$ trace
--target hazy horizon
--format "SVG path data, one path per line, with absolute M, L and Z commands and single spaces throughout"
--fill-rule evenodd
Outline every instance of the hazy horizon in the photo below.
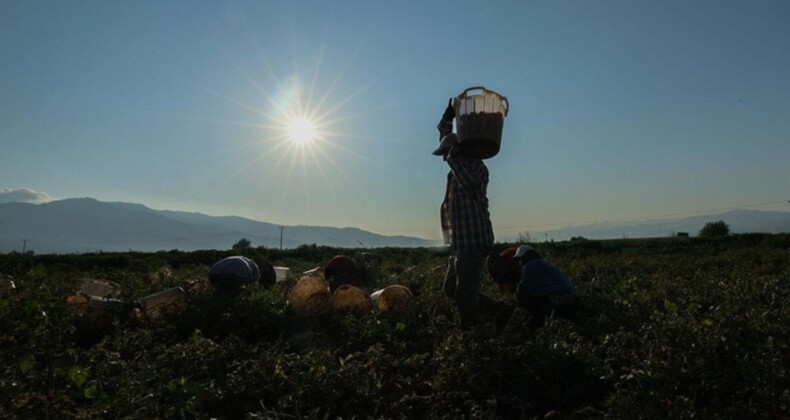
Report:
M 470 86 L 483 85 L 508 97 L 512 109 L 505 123 L 501 154 L 489 160 L 491 217 L 498 237 L 577 224 L 687 216 L 741 208 L 790 211 L 790 33 L 790 2 L 678 1 L 657 2 L 429 2 L 384 3 L 351 1 L 106 3 L 98 1 L 58 3 L 40 1 L 0 2 L 0 203 L 19 196 L 33 202 L 79 197 L 138 203 L 152 208 L 237 216 L 284 225 L 353 226 L 376 233 L 437 239 L 447 165 L 430 153 L 437 142 L 436 124 L 448 99 Z M 288 121 L 301 116 L 310 121 L 309 141 L 299 145 Z
M 540 242 L 544 240 L 564 240 L 573 236 L 584 236 L 586 230 L 597 229 L 623 228 L 627 229 L 634 226 L 644 226 L 666 224 L 708 217 L 708 221 L 712 222 L 725 215 L 751 211 L 766 212 L 771 211 L 740 208 L 735 209 L 715 209 L 710 212 L 697 212 L 680 215 L 668 215 L 664 217 L 621 220 L 608 220 L 592 221 L 573 224 L 554 226 L 542 229 L 529 229 L 497 237 L 498 242 L 507 242 L 530 237 L 535 241 Z M 101 203 L 117 203 L 135 205 L 141 205 L 155 211 L 191 213 L 197 213 L 212 217 L 241 217 L 255 222 L 259 222 L 286 227 L 310 227 L 351 228 L 355 229 L 360 227 L 351 225 L 337 226 L 328 226 L 297 224 L 291 225 L 278 224 L 265 220 L 231 214 L 212 214 L 180 209 L 158 208 L 142 203 L 135 203 L 127 201 L 105 201 L 91 197 L 73 197 L 54 200 L 46 194 L 29 190 L 16 190 L 0 189 L 0 204 L 7 203 L 21 203 L 37 205 L 66 200 L 95 200 Z M 385 232 L 378 232 L 362 229 L 371 233 L 387 236 L 402 236 L 433 241 L 439 244 L 441 238 L 427 238 L 417 235 L 389 234 Z M 664 236 L 678 229 L 667 228 L 666 232 L 662 231 L 658 236 Z M 609 234 L 605 235 L 609 240 L 628 233 L 619 233 L 613 236 Z M 769 214 L 786 214 L 790 217 L 790 211 L 779 211 Z M 752 232 L 767 232 L 759 229 Z

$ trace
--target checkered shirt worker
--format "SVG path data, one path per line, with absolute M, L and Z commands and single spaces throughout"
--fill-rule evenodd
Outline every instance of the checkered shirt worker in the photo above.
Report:
M 488 208 L 487 187 L 489 180 L 489 172 L 482 159 L 462 156 L 457 146 L 459 140 L 456 134 L 452 133 L 452 121 L 455 115 L 451 100 L 446 109 L 438 126 L 440 137 L 440 146 L 434 151 L 435 155 L 443 156 L 450 169 L 448 174 L 445 195 L 441 207 L 441 225 L 445 244 L 449 244 L 451 253 L 444 285 L 444 291 L 455 303 L 459 311 L 462 329 L 467 329 L 480 325 L 480 312 L 494 315 L 506 309 L 504 304 L 496 302 L 480 293 L 485 261 L 494 240 L 493 231 Z

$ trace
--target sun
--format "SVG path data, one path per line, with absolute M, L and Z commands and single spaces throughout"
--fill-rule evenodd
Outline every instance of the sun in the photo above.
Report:
M 286 131 L 287 137 L 293 144 L 301 146 L 309 145 L 319 137 L 318 131 L 315 123 L 306 117 L 296 117 L 289 121 L 286 126 Z

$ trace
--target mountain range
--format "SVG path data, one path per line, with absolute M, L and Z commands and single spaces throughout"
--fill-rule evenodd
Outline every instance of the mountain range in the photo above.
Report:
M 281 238 L 283 247 L 290 248 L 305 244 L 312 244 L 351 248 L 368 247 L 429 247 L 441 245 L 436 241 L 406 236 L 385 236 L 353 227 L 285 226 L 234 216 L 211 216 L 200 213 L 152 209 L 140 204 L 117 202 L 104 202 L 89 198 L 72 198 L 40 204 L 13 202 L 0 204 L 0 252 L 32 250 L 38 253 L 75 253 L 105 251 L 136 251 L 149 252 L 163 250 L 229 249 L 242 238 L 250 240 L 253 246 L 279 247 Z M 706 223 L 721 220 L 725 221 L 733 233 L 761 232 L 766 233 L 790 232 L 790 212 L 746 210 L 734 210 L 724 213 L 673 219 L 597 223 L 580 226 L 570 226 L 555 230 L 528 232 L 531 241 L 564 240 L 577 236 L 593 239 L 663 237 L 684 231 L 694 237 Z M 515 242 L 518 238 L 499 237 L 500 242 Z
M 749 210 L 739 209 L 716 214 L 711 214 L 671 219 L 659 219 L 622 222 L 606 222 L 576 226 L 569 226 L 554 230 L 529 232 L 532 240 L 542 241 L 546 239 L 561 240 L 567 240 L 575 236 L 579 236 L 590 239 L 640 238 L 672 236 L 683 231 L 693 237 L 709 222 L 724 221 L 729 226 L 731 233 L 790 233 L 790 212 Z
M 152 209 L 140 204 L 117 202 L 104 202 L 89 198 L 72 198 L 40 204 L 13 202 L 0 204 L 0 252 L 19 251 L 23 246 L 38 253 L 75 253 L 105 251 L 142 251 L 147 252 L 176 249 L 186 251 L 201 249 L 229 249 L 242 238 L 250 240 L 253 246 L 280 247 L 281 225 L 257 221 L 235 216 L 211 216 L 199 213 Z M 435 242 L 420 238 L 404 236 L 384 236 L 353 227 L 344 228 L 296 225 L 282 227 L 282 246 L 289 249 L 306 243 L 342 247 L 417 247 L 434 246 Z

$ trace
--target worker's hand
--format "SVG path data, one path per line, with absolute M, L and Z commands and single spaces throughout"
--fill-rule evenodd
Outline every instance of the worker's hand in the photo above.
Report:
M 450 98 L 449 102 L 437 127 L 439 134 L 439 138 L 440 140 L 445 136 L 451 133 L 453 125 L 452 124 L 453 120 L 455 117 L 455 110 L 452 104 L 452 98 Z
M 497 286 L 500 293 L 501 294 L 506 295 L 510 295 L 514 293 L 509 286 L 509 285 L 502 283 L 498 283 Z
M 444 112 L 442 117 L 442 121 L 452 121 L 452 119 L 454 119 L 456 115 L 455 110 L 453 106 L 453 98 L 448 99 L 448 104 Z

